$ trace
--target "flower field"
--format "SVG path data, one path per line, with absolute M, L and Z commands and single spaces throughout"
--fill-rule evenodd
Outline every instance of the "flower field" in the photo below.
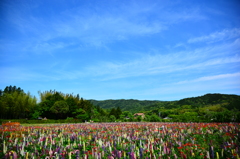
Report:
M 180 158 L 184 159 L 224 158 L 234 158 L 239 159 L 240 153 L 240 123 L 153 123 L 137 122 L 135 123 L 96 123 L 40 125 L 36 126 L 2 126 L 0 130 L 0 158 L 9 158 L 14 159 L 18 158 L 27 159 L 48 159 L 52 158 L 61 159 L 112 159 L 116 158 L 123 159 L 155 159 L 162 158 L 171 159 Z

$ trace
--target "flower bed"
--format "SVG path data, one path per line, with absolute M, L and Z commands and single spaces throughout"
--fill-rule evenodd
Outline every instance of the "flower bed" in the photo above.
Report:
M 20 126 L 20 123 L 18 122 L 12 122 L 8 121 L 10 122 L 3 122 L 2 125 L 4 127 L 16 126 Z
M 7 130 L 1 129 L 1 145 L 0 158 L 30 158 L 40 158 L 38 159 L 47 158 L 73 159 L 78 158 L 88 159 L 99 158 L 97 159 L 106 158 L 112 159 L 117 158 L 125 159 L 150 158 L 181 158 L 185 159 L 190 158 L 239 158 L 240 154 L 240 124 L 236 123 L 232 124 L 228 123 L 140 123 L 107 123 L 59 124 L 39 126 L 22 126 L 18 129 L 14 130 Z

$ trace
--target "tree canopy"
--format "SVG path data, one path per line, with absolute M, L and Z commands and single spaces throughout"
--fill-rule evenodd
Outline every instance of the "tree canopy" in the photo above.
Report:
M 29 92 L 27 93 L 24 92 L 20 87 L 12 86 L 10 85 L 5 88 L 4 91 L 0 90 L 0 115 L 1 119 L 24 118 L 28 117 L 29 113 L 35 109 L 36 104 L 37 100 L 36 97 L 31 96 Z

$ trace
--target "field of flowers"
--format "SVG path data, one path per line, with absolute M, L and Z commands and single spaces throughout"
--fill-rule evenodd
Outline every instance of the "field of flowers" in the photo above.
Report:
M 240 153 L 240 123 L 154 123 L 137 122 L 135 123 L 95 123 L 42 125 L 34 126 L 1 126 L 0 133 L 0 158 L 9 158 L 14 159 L 18 158 L 27 159 L 48 159 L 52 158 L 61 159 L 112 159 L 116 158 L 121 159 L 156 159 L 160 158 L 167 159 L 180 158 L 184 159 L 222 158 L 234 158 L 239 159 Z

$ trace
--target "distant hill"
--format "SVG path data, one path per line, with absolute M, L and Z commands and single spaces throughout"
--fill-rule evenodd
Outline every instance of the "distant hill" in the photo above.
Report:
M 208 94 L 201 96 L 197 97 L 187 98 L 182 99 L 177 102 L 178 105 L 185 105 L 200 106 L 207 105 L 224 104 L 222 103 L 229 104 L 240 104 L 240 96 L 238 95 L 219 94 L 218 94 Z
M 119 100 L 104 100 L 100 101 L 96 100 L 89 100 L 92 104 L 96 106 L 100 106 L 102 108 L 107 109 L 116 108 L 118 107 L 122 109 L 120 110 L 134 112 L 145 111 L 145 107 L 153 105 L 160 103 L 161 103 L 161 101 L 153 100 L 136 100 L 132 99 L 124 100 L 126 99 L 121 99 Z
M 186 98 L 176 101 L 168 101 L 148 100 L 137 100 L 131 99 L 127 100 L 123 99 L 117 100 L 104 100 L 100 101 L 96 100 L 89 100 L 92 104 L 96 106 L 100 106 L 101 108 L 108 109 L 120 107 L 123 111 L 128 111 L 133 113 L 137 112 L 155 110 L 153 109 L 163 108 L 163 107 L 167 109 L 176 108 L 180 107 L 184 105 L 190 105 L 192 108 L 197 107 L 202 107 L 206 106 L 219 104 L 230 110 L 234 109 L 235 108 L 239 110 L 240 110 L 240 96 L 238 95 L 218 94 L 207 94 L 202 96 L 196 97 Z

